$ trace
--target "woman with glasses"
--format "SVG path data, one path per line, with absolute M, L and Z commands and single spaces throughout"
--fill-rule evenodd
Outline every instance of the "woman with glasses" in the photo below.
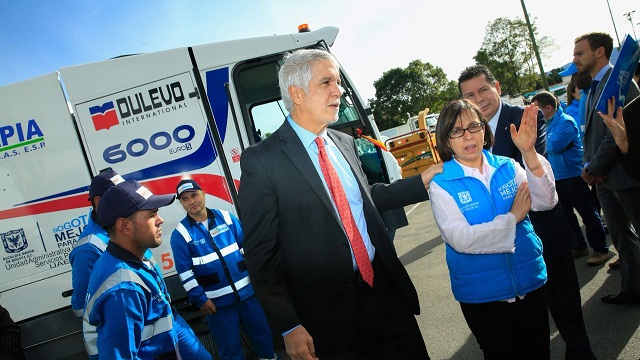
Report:
M 549 359 L 549 326 L 544 287 L 547 277 L 541 241 L 534 231 L 527 215 L 530 209 L 540 211 L 553 208 L 557 202 L 554 177 L 548 161 L 534 150 L 538 107 L 532 105 L 526 106 L 519 130 L 511 125 L 511 137 L 523 156 L 525 168 L 511 158 L 490 154 L 494 138 L 486 119 L 478 107 L 467 100 L 461 99 L 450 102 L 441 112 L 436 128 L 438 151 L 444 162 L 444 171 L 432 179 L 430 191 L 433 214 L 446 246 L 446 253 L 453 295 L 460 305 L 468 325 L 478 342 L 486 359 Z

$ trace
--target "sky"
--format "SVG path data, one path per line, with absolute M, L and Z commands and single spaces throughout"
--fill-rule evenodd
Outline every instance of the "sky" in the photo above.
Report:
M 374 82 L 392 68 L 405 68 L 413 60 L 418 59 L 442 68 L 449 79 L 455 81 L 464 68 L 474 63 L 473 57 L 481 46 L 487 24 L 499 17 L 524 18 L 521 0 L 472 1 L 468 0 L 398 0 L 394 1 L 358 0 L 293 1 L 289 0 L 235 0 L 231 1 L 209 0 L 112 0 L 56 1 L 40 0 L 0 1 L 0 87 L 53 72 L 63 67 L 104 60 L 121 55 L 156 51 L 220 41 L 297 32 L 297 25 L 308 22 L 312 30 L 327 26 L 337 26 L 340 30 L 332 50 L 365 100 L 375 97 Z M 610 33 L 616 46 L 618 37 L 622 43 L 625 34 L 640 33 L 640 3 L 636 0 L 524 0 L 528 13 L 538 26 L 539 35 L 553 38 L 558 48 L 542 62 L 547 72 L 572 61 L 573 41 L 578 35 L 595 30 Z M 623 15 L 636 9 L 631 22 Z

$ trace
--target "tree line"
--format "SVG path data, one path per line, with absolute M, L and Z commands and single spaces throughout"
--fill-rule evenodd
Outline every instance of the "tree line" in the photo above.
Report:
M 387 71 L 373 84 L 375 89 L 375 98 L 368 100 L 379 128 L 382 130 L 402 125 L 407 119 L 428 107 L 431 113 L 438 113 L 447 102 L 460 96 L 457 82 L 449 80 L 442 68 L 420 60 L 412 60 L 406 68 L 394 68 Z M 477 64 L 485 64 L 499 80 L 503 95 L 517 96 L 543 87 L 542 79 L 537 72 L 538 66 L 532 42 L 529 36 L 526 22 L 520 18 L 512 19 L 501 17 L 489 23 L 486 27 L 482 45 L 473 58 Z M 551 52 L 558 49 L 553 39 L 547 36 L 539 36 L 534 17 L 532 27 L 541 58 L 548 58 Z M 557 72 L 562 69 L 554 69 L 547 77 L 550 84 L 563 81 Z

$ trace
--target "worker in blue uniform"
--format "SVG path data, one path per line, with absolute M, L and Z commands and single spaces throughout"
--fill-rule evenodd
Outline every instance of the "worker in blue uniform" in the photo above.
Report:
M 110 239 L 104 252 L 95 264 L 90 277 L 83 320 L 83 333 L 86 349 L 91 359 L 184 359 L 211 360 L 211 356 L 202 345 L 183 319 L 173 311 L 164 279 L 149 250 L 160 245 L 162 241 L 161 225 L 163 220 L 158 213 L 158 208 L 172 204 L 174 195 L 156 195 L 136 181 L 126 181 L 110 188 L 103 194 L 97 213 L 98 222 L 107 232 Z
M 106 248 L 109 240 L 107 233 L 97 222 L 97 211 L 100 200 L 105 191 L 124 180 L 118 173 L 110 168 L 102 170 L 99 174 L 92 178 L 89 188 L 89 198 L 92 208 L 89 213 L 86 227 L 83 230 L 69 255 L 69 259 L 72 269 L 72 281 L 73 291 L 71 299 L 71 304 L 74 315 L 78 317 L 82 317 L 85 303 L 88 283 L 94 265 Z
M 205 206 L 205 193 L 196 181 L 184 178 L 176 187 L 176 194 L 187 215 L 177 226 L 170 237 L 177 270 L 191 303 L 197 305 L 205 315 L 220 354 L 220 359 L 244 359 L 241 338 L 240 326 L 242 325 L 253 345 L 260 359 L 271 359 L 276 358 L 273 347 L 273 338 L 263 311 L 254 294 L 244 260 L 242 243 L 243 234 L 240 222 L 234 215 L 224 210 L 210 209 Z

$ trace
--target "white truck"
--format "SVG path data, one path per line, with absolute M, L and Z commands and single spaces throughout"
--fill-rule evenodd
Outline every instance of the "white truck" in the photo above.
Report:
M 56 72 L 0 88 L 0 236 L 2 243 L 0 254 L 4 266 L 0 270 L 0 304 L 6 308 L 22 329 L 22 344 L 28 359 L 65 359 L 86 358 L 81 335 L 81 319 L 74 317 L 70 308 L 71 274 L 68 255 L 85 225 L 89 211 L 88 187 L 91 177 L 104 168 L 111 167 L 125 178 L 139 180 L 156 194 L 171 194 L 182 176 L 189 176 L 198 181 L 207 194 L 207 206 L 228 210 L 238 216 L 237 198 L 240 176 L 239 162 L 243 150 L 263 139 L 279 127 L 286 115 L 280 99 L 277 72 L 285 53 L 300 48 L 322 48 L 328 51 L 338 33 L 338 28 L 326 27 L 315 31 L 222 42 L 117 58 L 99 62 L 63 68 Z M 357 137 L 358 131 L 380 140 L 372 115 L 343 69 L 341 75 L 344 89 L 339 120 L 332 127 Z M 187 320 L 195 318 L 198 312 L 187 304 L 187 297 L 177 276 L 167 235 L 163 244 L 153 252 L 160 265 L 176 306 Z M 388 171 L 379 150 L 362 153 L 362 161 L 371 181 L 388 181 Z M 178 202 L 162 210 L 165 233 L 169 234 L 185 213 Z

